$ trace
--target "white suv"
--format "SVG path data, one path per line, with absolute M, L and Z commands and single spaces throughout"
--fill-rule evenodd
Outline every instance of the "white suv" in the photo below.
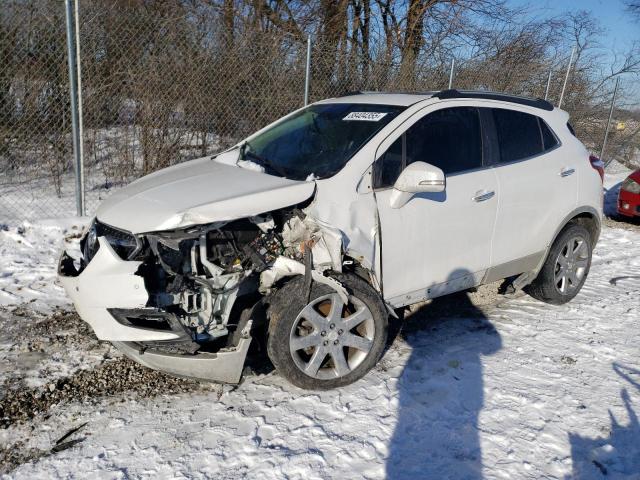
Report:
M 378 362 L 386 343 L 388 317 L 404 306 L 505 278 L 508 292 L 523 288 L 538 300 L 559 304 L 573 299 L 585 281 L 602 220 L 602 180 L 584 145 L 573 136 L 567 113 L 542 100 L 487 93 L 449 90 L 422 94 L 361 93 L 321 101 L 287 115 L 219 155 L 186 162 L 141 178 L 103 202 L 81 242 L 82 256 L 76 260 L 64 252 L 59 267 L 60 278 L 82 318 L 92 326 L 99 339 L 108 340 L 139 363 L 175 374 L 225 382 L 238 382 L 251 344 L 265 350 L 279 373 L 297 386 L 319 390 L 345 385 L 359 379 Z

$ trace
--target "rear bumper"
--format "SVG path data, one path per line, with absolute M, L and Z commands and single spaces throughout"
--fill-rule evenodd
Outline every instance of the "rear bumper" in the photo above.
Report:
M 640 194 L 632 193 L 624 190 L 620 190 L 618 197 L 617 208 L 618 213 L 625 216 L 632 217 L 636 216 L 640 216 Z

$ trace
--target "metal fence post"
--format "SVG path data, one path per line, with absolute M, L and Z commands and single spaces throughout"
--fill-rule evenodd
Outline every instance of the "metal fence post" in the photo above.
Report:
M 454 73 L 455 63 L 455 58 L 456 57 L 452 58 L 450 70 L 449 81 L 448 88 L 451 89 L 452 89 Z
M 67 49 L 68 57 L 70 101 L 71 105 L 72 135 L 74 155 L 75 178 L 76 194 L 76 210 L 78 216 L 84 216 L 84 191 L 82 149 L 81 122 L 79 108 L 78 87 L 79 67 L 75 64 L 78 58 L 76 40 L 77 40 L 76 31 L 74 24 L 77 18 L 77 11 L 74 13 L 75 0 L 65 0 L 66 16 Z
M 80 0 L 75 0 L 75 35 L 76 57 L 77 87 L 78 125 L 80 168 L 80 198 L 82 209 L 81 215 L 84 216 L 86 213 L 85 190 L 84 161 L 84 151 L 83 112 L 82 80 L 81 67 L 81 52 L 80 31 L 79 6 Z
M 549 91 L 550 89 L 550 85 L 552 77 L 552 69 L 549 70 L 549 72 L 546 87 L 545 91 L 544 100 L 548 100 Z
M 575 52 L 576 48 L 575 45 L 572 49 L 568 65 L 562 90 L 558 105 L 558 108 L 561 108 L 566 88 L 568 81 L 573 59 Z
M 607 141 L 608 137 L 608 134 L 610 126 L 615 105 L 615 102 L 619 85 L 620 77 L 617 76 L 614 90 L 610 108 L 609 112 L 608 121 L 607 121 L 605 133 L 602 146 L 600 153 L 600 159 L 604 162 L 604 154 Z M 604 163 L 606 167 L 610 163 L 612 159 Z
M 306 67 L 305 79 L 304 102 L 304 106 L 308 105 L 309 97 L 310 78 L 311 72 L 310 70 L 311 66 L 311 36 L 309 35 L 307 39 L 307 44 Z

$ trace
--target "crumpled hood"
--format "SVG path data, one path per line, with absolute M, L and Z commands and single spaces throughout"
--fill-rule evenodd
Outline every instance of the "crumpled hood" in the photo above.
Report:
M 228 221 L 255 215 L 296 204 L 307 199 L 314 193 L 315 182 L 297 181 L 237 167 L 223 153 L 220 158 L 213 160 L 208 156 L 161 170 L 139 179 L 114 193 L 101 204 L 97 211 L 98 221 L 135 233 L 167 230 L 220 221 Z

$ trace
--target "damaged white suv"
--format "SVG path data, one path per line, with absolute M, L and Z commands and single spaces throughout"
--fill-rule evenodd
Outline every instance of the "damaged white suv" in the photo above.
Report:
M 602 212 L 602 182 L 584 146 L 573 136 L 567 114 L 544 101 L 498 94 L 450 90 L 421 94 L 360 93 L 318 102 L 282 118 L 219 155 L 186 162 L 139 179 L 104 201 L 81 242 L 82 258 L 62 254 L 58 275 L 82 318 L 91 325 L 99 339 L 111 341 L 127 355 L 146 366 L 179 375 L 226 382 L 239 382 L 250 344 L 262 345 L 278 372 L 296 386 L 322 390 L 348 384 L 364 376 L 378 361 L 386 345 L 388 317 L 401 307 L 504 278 L 509 291 L 525 288 L 533 297 L 551 303 L 564 303 L 576 295 L 588 275 L 593 247 L 599 236 Z

